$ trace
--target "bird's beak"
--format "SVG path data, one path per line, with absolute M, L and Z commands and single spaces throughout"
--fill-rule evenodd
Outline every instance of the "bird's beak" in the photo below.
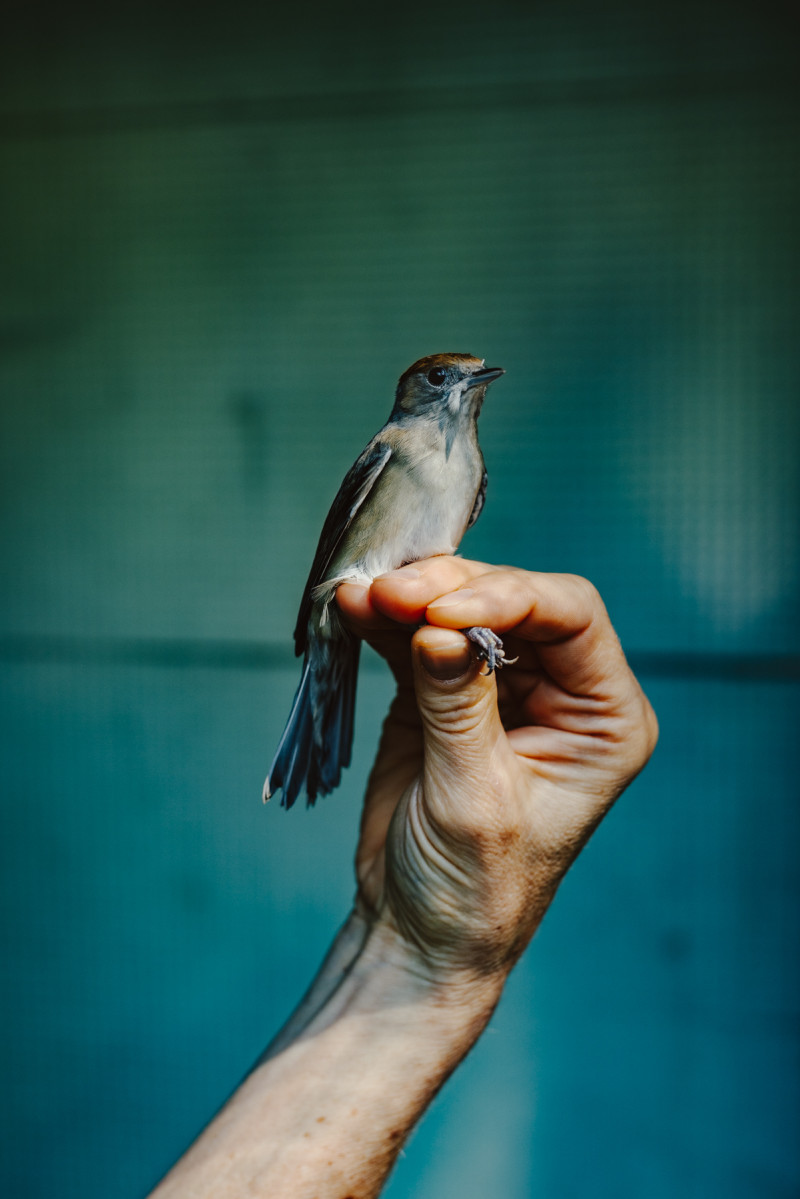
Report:
M 486 367 L 473 373 L 466 381 L 465 390 L 470 390 L 475 387 L 483 385 L 487 385 L 505 373 L 504 368 L 495 367 L 491 368 Z

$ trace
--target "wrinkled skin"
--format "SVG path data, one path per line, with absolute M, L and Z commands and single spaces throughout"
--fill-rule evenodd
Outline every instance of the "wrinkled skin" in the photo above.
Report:
M 652 708 L 627 663 L 604 606 L 592 584 L 577 576 L 540 574 L 439 556 L 376 579 L 370 588 L 346 582 L 336 596 L 344 619 L 388 661 L 398 685 L 369 783 L 356 858 L 360 911 L 371 922 L 383 923 L 416 955 L 420 968 L 441 978 L 461 971 L 506 974 L 531 937 L 566 870 L 618 795 L 645 764 L 657 741 L 657 723 Z M 486 625 L 502 636 L 506 654 L 518 662 L 488 676 L 459 628 Z M 428 667 L 417 700 L 415 680 Z M 428 715 L 424 733 L 419 705 Z

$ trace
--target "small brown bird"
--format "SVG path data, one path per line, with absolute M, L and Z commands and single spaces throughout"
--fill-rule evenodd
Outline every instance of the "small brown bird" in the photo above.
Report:
M 484 505 L 487 477 L 477 435 L 477 421 L 489 384 L 505 372 L 500 368 L 485 368 L 484 361 L 468 354 L 446 353 L 423 357 L 401 375 L 389 421 L 369 443 L 346 476 L 327 516 L 303 595 L 294 634 L 296 654 L 305 654 L 300 684 L 264 788 L 264 801 L 281 787 L 283 806 L 290 808 L 305 784 L 309 805 L 338 786 L 342 768 L 350 764 L 360 642 L 344 626 L 332 601 L 339 584 L 347 579 L 370 583 L 375 577 L 421 558 L 455 553 L 464 532 L 475 523 Z M 464 629 L 491 671 L 507 663 L 501 641 L 490 629 Z

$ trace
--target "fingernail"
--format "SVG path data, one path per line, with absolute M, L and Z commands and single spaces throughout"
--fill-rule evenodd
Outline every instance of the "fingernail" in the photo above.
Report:
M 470 598 L 475 594 L 472 588 L 463 588 L 435 600 L 428 606 L 431 608 L 445 608 L 455 606 Z
M 472 653 L 468 642 L 461 636 L 448 643 L 432 646 L 420 646 L 420 660 L 423 667 L 430 676 L 438 681 L 453 680 L 465 674 L 472 664 Z
M 377 576 L 378 580 L 390 580 L 394 582 L 410 580 L 420 578 L 422 573 L 419 569 L 413 566 L 408 566 Z

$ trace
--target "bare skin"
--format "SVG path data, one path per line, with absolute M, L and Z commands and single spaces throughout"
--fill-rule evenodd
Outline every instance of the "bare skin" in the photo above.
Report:
M 402 568 L 365 586 L 345 582 L 336 597 L 345 620 L 386 658 L 398 683 L 367 790 L 356 860 L 357 901 L 306 997 L 242 1086 L 153 1194 L 158 1199 L 235 1199 L 253 1195 L 292 1199 L 366 1199 L 379 1193 L 403 1141 L 440 1086 L 478 1038 L 501 994 L 505 980 L 539 924 L 569 866 L 619 794 L 646 763 L 657 741 L 657 719 L 625 659 L 600 597 L 591 585 L 576 576 L 545 575 L 440 556 Z M 497 675 L 484 674 L 460 628 L 487 626 L 502 635 L 507 656 L 520 659 Z

